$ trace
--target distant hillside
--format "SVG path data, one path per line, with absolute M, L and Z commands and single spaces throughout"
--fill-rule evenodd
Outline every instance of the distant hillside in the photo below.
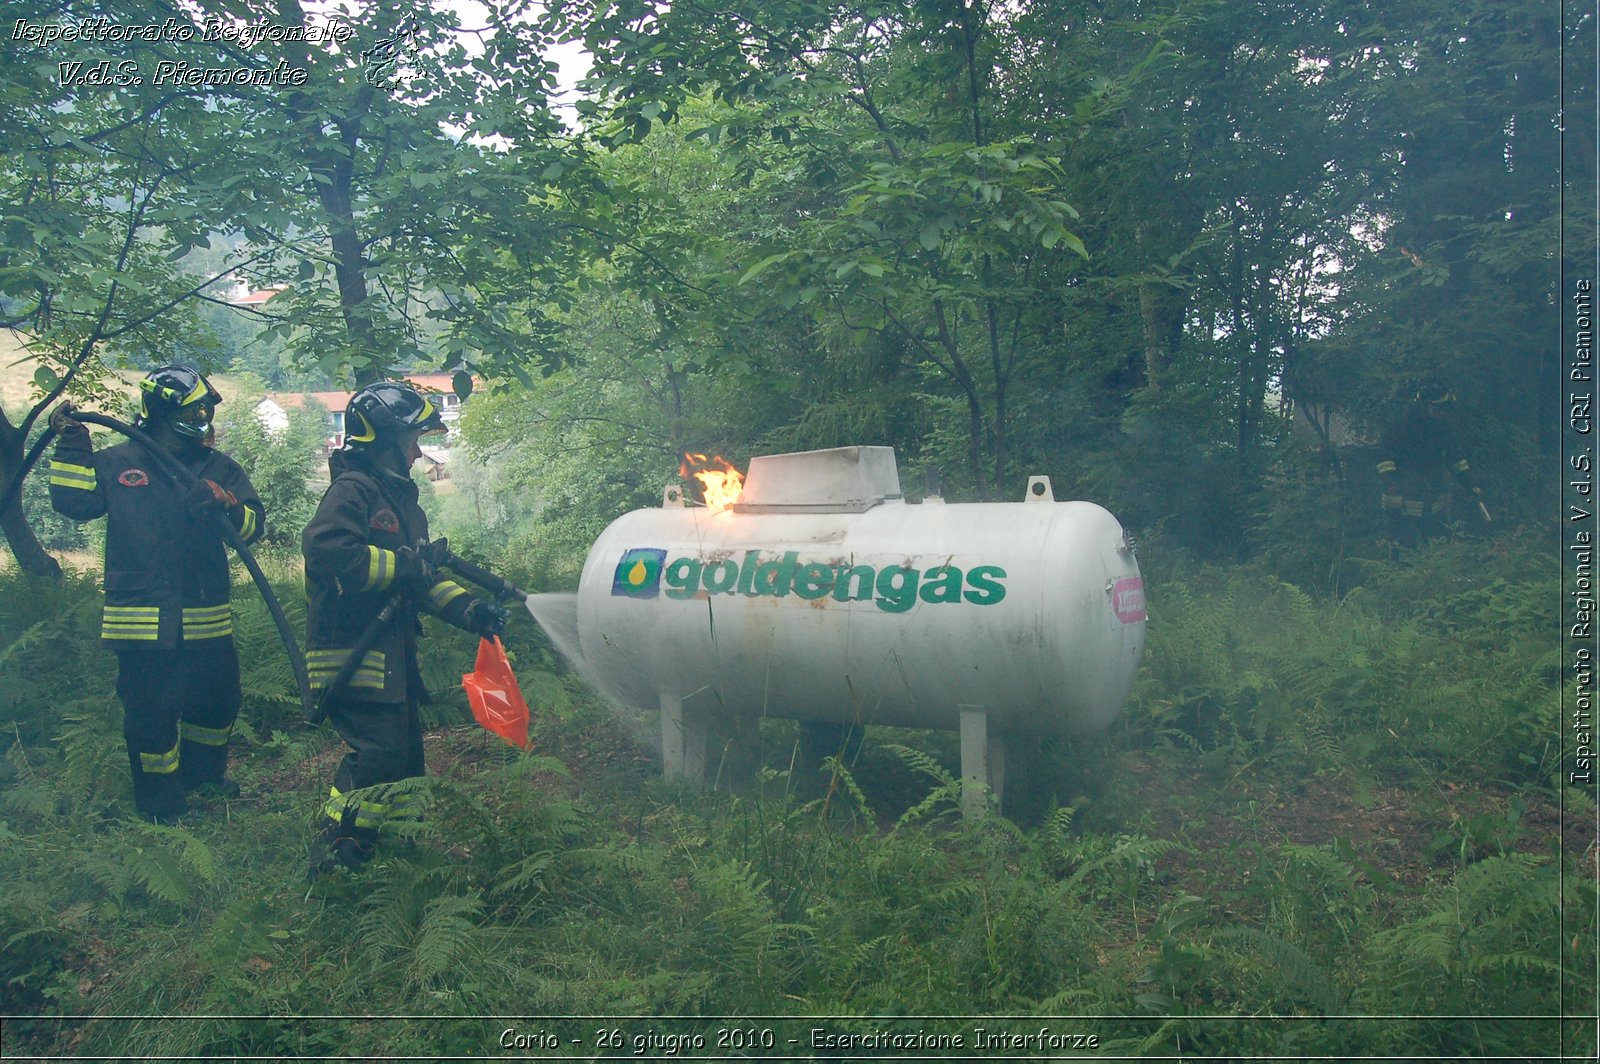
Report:
M 0 330 L 0 406 L 9 412 L 22 412 L 35 400 L 33 380 L 38 364 L 25 348 L 25 335 L 9 330 Z M 143 375 L 143 370 L 114 370 L 115 375 L 124 382 L 126 394 L 131 398 L 137 394 L 137 382 Z M 225 375 L 207 374 L 213 385 L 226 397 L 239 391 Z
M 21 411 L 30 405 L 36 396 L 32 380 L 39 364 L 25 349 L 26 335 L 9 330 L 0 330 L 0 404 L 8 411 Z M 141 374 L 130 371 L 116 371 L 126 383 L 129 396 L 135 393 L 136 382 Z

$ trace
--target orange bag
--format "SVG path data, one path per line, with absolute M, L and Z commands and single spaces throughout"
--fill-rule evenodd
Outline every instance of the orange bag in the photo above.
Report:
M 475 718 L 483 727 L 519 747 L 526 749 L 528 744 L 529 711 L 498 637 L 491 640 L 481 638 L 474 672 L 463 675 L 462 682 Z

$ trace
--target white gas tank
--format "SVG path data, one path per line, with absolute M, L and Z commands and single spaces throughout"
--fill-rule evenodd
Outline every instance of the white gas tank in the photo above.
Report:
M 582 655 L 598 681 L 618 698 L 648 708 L 672 699 L 708 698 L 731 713 L 916 727 L 958 728 L 963 711 L 982 710 L 995 730 L 1007 734 L 1088 733 L 1110 724 L 1128 696 L 1142 653 L 1145 619 L 1143 588 L 1131 543 L 1112 514 L 1089 502 L 1054 502 L 1046 478 L 1032 477 L 1025 502 L 956 504 L 903 502 L 892 448 L 860 447 L 755 458 L 738 504 L 721 511 L 686 506 L 677 488 L 668 488 L 663 507 L 626 513 L 607 528 L 588 553 L 579 588 L 578 631 Z

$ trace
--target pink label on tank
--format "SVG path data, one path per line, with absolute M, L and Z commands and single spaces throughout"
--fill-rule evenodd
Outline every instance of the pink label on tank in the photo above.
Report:
M 1112 603 L 1115 614 L 1120 622 L 1128 624 L 1146 620 L 1145 602 L 1142 579 L 1138 577 L 1130 577 L 1117 580 L 1112 589 Z

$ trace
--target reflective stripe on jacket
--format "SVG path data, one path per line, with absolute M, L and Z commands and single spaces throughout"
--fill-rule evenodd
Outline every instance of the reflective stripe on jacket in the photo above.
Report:
M 172 649 L 178 642 L 232 637 L 230 569 L 222 533 L 211 520 L 196 519 L 186 505 L 184 493 L 139 444 L 129 441 L 95 452 L 78 440 L 65 439 L 57 447 L 49 470 L 52 508 L 79 523 L 106 516 L 102 639 L 119 646 Z M 246 543 L 257 540 L 265 529 L 263 505 L 245 473 L 230 457 L 208 447 L 175 456 L 197 477 L 212 480 L 231 493 L 240 503 L 226 511 Z
M 428 540 L 428 521 L 418 502 L 418 486 L 407 476 L 366 470 L 341 451 L 330 457 L 332 480 L 301 540 L 306 567 L 307 619 L 307 672 L 312 688 L 320 690 L 331 682 L 356 644 L 392 595 L 403 589 L 396 585 L 398 550 Z M 417 614 L 419 607 L 458 627 L 474 596 L 442 574 L 427 590 L 414 593 L 375 640 L 339 698 L 398 703 L 421 693 L 416 663 Z

